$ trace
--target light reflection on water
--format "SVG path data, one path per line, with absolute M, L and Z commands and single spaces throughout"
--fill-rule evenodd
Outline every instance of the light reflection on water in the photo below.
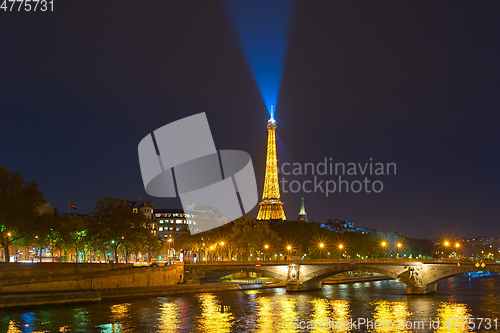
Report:
M 166 333 L 173 333 L 178 331 L 180 322 L 179 315 L 179 307 L 177 303 L 169 302 L 164 302 L 159 305 L 159 310 L 158 321 L 159 323 L 157 332 Z
M 374 329 L 370 329 L 369 332 L 412 332 L 414 331 L 406 328 L 413 328 L 413 325 L 409 325 L 406 323 L 411 322 L 410 318 L 412 314 L 409 310 L 408 302 L 391 302 L 378 300 L 380 301 L 371 302 L 374 306 L 372 321 L 382 323 L 380 328 L 375 327 Z
M 192 294 L 144 299 L 136 299 L 125 302 L 104 302 L 97 304 L 46 309 L 6 311 L 0 314 L 0 332 L 18 333 L 25 332 L 207 332 L 327 332 L 332 330 L 320 325 L 307 330 L 294 330 L 291 324 L 294 317 L 301 321 L 323 322 L 327 319 L 334 323 L 343 323 L 364 318 L 374 321 L 391 322 L 396 325 L 400 322 L 423 321 L 425 325 L 423 330 L 391 328 L 386 327 L 354 330 L 347 325 L 337 327 L 332 331 L 349 333 L 360 332 L 479 332 L 464 325 L 465 319 L 450 322 L 451 327 L 444 326 L 449 318 L 475 318 L 479 317 L 500 318 L 499 297 L 500 277 L 479 278 L 472 281 L 457 277 L 445 282 L 442 289 L 438 286 L 438 293 L 424 296 L 407 296 L 403 285 L 395 281 L 383 281 L 345 285 L 324 286 L 320 291 L 301 293 L 287 293 L 284 288 L 258 290 Z M 440 329 L 434 330 L 429 327 L 429 319 L 440 321 Z
M 201 304 L 201 313 L 198 317 L 198 332 L 218 332 L 222 333 L 227 332 L 231 332 L 231 328 L 233 324 L 234 316 L 230 311 L 230 307 L 221 303 L 216 295 L 209 293 L 198 294 L 199 301 Z
M 466 332 L 473 332 L 469 329 L 468 320 L 472 317 L 466 304 L 455 303 L 445 302 L 441 302 L 437 311 L 437 319 L 439 319 L 440 324 L 440 328 L 434 331 L 437 332 L 455 332 L 459 333 Z

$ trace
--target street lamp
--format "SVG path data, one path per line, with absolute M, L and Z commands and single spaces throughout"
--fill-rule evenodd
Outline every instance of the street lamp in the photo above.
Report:
M 223 249 L 224 243 L 225 245 L 224 241 L 221 241 L 220 244 L 222 248 L 221 251 L 222 261 L 224 261 L 224 256 Z
M 401 243 L 397 243 L 397 247 L 398 251 L 397 259 L 399 260 L 400 252 L 401 247 L 402 249 L 402 244 Z
M 339 244 L 338 246 L 340 254 L 340 259 L 342 259 L 343 254 L 344 246 L 343 244 Z
M 270 245 L 266 244 L 264 245 L 265 253 L 266 258 L 265 258 L 267 261 L 268 257 L 268 252 L 269 246 Z
M 319 245 L 320 251 L 320 258 L 319 258 L 321 261 L 321 256 L 323 251 L 324 245 L 324 243 L 320 243 Z
M 445 241 L 444 244 L 445 249 L 444 254 L 445 260 L 447 260 L 447 250 L 448 250 L 450 246 L 450 242 L 449 241 Z
M 168 247 L 168 252 L 167 256 L 169 259 L 169 261 L 171 256 L 173 258 L 172 244 L 173 240 L 172 238 L 168 238 L 167 240 L 169 248 Z
M 455 245 L 455 246 L 456 251 L 455 249 L 456 256 L 457 261 L 458 259 L 458 252 L 460 247 L 460 243 L 457 242 Z
M 381 245 L 384 251 L 384 258 L 386 258 L 386 249 L 387 243 L 386 241 L 382 241 Z
M 289 245 L 287 247 L 287 253 L 289 256 L 291 261 L 292 246 L 290 245 Z

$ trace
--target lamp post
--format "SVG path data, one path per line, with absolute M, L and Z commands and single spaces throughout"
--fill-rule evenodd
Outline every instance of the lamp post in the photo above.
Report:
M 401 247 L 402 249 L 402 245 L 401 243 L 397 243 L 398 254 L 397 255 L 397 259 L 399 262 L 400 253 Z
M 456 256 L 457 262 L 459 258 L 458 257 L 458 252 L 460 248 L 460 243 L 457 242 L 455 245 L 455 250 Z
M 170 261 L 170 257 L 174 258 L 173 257 L 173 255 L 171 257 L 172 248 L 172 246 L 171 248 L 173 240 L 172 238 L 168 238 L 167 243 L 168 241 L 168 251 L 167 256 L 169 259 Z
M 224 255 L 223 248 L 225 244 L 225 242 L 223 241 L 221 242 L 220 243 L 221 249 L 221 253 L 222 261 L 224 261 Z
M 289 245 L 287 247 L 287 254 L 288 254 L 290 258 L 289 260 L 291 260 L 292 247 Z
M 213 246 L 210 246 L 211 254 L 211 259 L 213 262 L 213 248 L 214 250 Z
M 319 259 L 321 260 L 322 253 L 324 248 L 324 243 L 320 243 L 319 245 L 320 251 L 320 258 Z
M 344 246 L 343 244 L 339 244 L 338 246 L 340 254 L 340 258 L 342 261 L 343 253 Z
M 384 241 L 382 241 L 381 245 L 383 249 L 384 253 L 384 259 L 386 259 L 387 255 L 386 256 L 386 251 L 387 243 Z
M 449 241 L 445 241 L 444 244 L 444 249 L 445 247 L 444 254 L 444 258 L 446 262 L 448 258 L 447 255 L 447 251 L 450 245 L 450 242 Z
M 266 258 L 265 258 L 267 262 L 268 256 L 268 252 L 269 246 L 270 245 L 266 244 L 264 246 L 265 252 L 264 250 L 265 254 Z

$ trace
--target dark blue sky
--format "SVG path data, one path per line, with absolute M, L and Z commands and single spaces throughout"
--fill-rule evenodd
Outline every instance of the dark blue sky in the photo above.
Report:
M 304 1 L 296 3 L 291 14 L 278 98 L 278 156 L 281 162 L 317 163 L 330 156 L 337 162 L 367 162 L 371 156 L 376 161 L 397 163 L 397 175 L 383 178 L 384 190 L 381 194 L 307 194 L 306 207 L 310 220 L 322 222 L 328 218 L 351 219 L 356 225 L 403 232 L 413 237 L 470 236 L 500 236 L 499 115 L 500 67 L 500 4 L 453 1 L 407 3 L 365 3 Z M 133 199 L 153 199 L 160 208 L 179 207 L 179 200 L 151 198 L 145 194 L 138 164 L 137 145 L 144 136 L 159 127 L 189 115 L 206 111 L 218 149 L 239 149 L 251 153 L 261 195 L 263 187 L 268 113 L 240 40 L 223 2 L 201 1 L 195 4 L 175 1 L 56 1 L 54 13 L 1 13 L 0 136 L 0 163 L 12 171 L 21 171 L 26 180 L 36 180 L 51 205 L 65 213 L 69 202 L 79 206 L 81 212 L 92 212 L 95 201 L 107 195 Z M 300 207 L 300 194 L 282 194 L 288 219 L 295 219 Z

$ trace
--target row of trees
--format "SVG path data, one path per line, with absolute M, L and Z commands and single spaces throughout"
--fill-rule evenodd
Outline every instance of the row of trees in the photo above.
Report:
M 322 228 L 316 223 L 309 223 L 302 221 L 290 221 L 269 226 L 268 222 L 256 220 L 249 215 L 217 228 L 203 233 L 192 235 L 183 235 L 182 242 L 184 250 L 196 253 L 198 258 L 204 257 L 206 261 L 208 257 L 232 260 L 245 260 L 249 258 L 274 259 L 284 256 L 299 256 L 310 259 L 325 258 L 380 258 L 388 256 L 422 256 L 431 257 L 435 252 L 435 245 L 429 240 L 419 240 L 395 235 L 394 233 L 383 233 L 379 232 L 370 234 L 348 233 L 341 234 Z
M 58 215 L 56 209 L 54 213 L 43 213 L 40 209 L 46 202 L 43 194 L 39 189 L 37 183 L 33 181 L 29 182 L 24 181 L 20 173 L 10 173 L 5 166 L 0 166 L 0 245 L 4 251 L 5 261 L 10 261 L 10 246 L 14 244 L 20 247 L 34 247 L 40 249 L 50 248 L 54 251 L 75 252 L 77 257 L 81 252 L 84 258 L 101 253 L 105 259 L 110 251 L 114 255 L 114 259 L 118 260 L 118 251 L 124 252 L 124 261 L 128 261 L 129 255 L 142 253 L 150 256 L 161 248 L 161 243 L 153 232 L 153 225 L 144 215 L 135 213 L 127 206 L 125 201 L 119 198 L 104 197 L 96 202 L 94 216 L 90 218 L 63 216 Z

